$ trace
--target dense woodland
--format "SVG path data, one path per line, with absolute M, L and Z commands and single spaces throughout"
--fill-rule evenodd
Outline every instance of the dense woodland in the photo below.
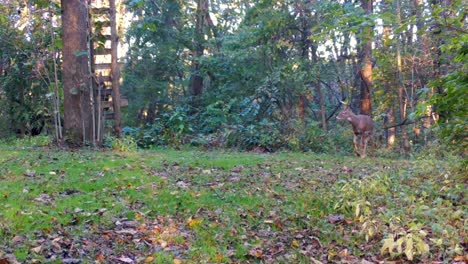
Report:
M 86 24 L 87 8 L 80 2 L 45 0 L 26 1 L 2 0 L 0 6 L 0 134 L 3 138 L 41 135 L 50 135 L 59 143 L 70 143 L 74 145 L 95 145 L 136 144 L 141 147 L 193 145 L 208 147 L 231 147 L 244 150 L 274 151 L 281 149 L 321 152 L 350 151 L 352 133 L 348 124 L 337 122 L 335 118 L 341 107 L 340 101 L 346 101 L 356 113 L 370 115 L 375 123 L 375 139 L 377 147 L 397 153 L 409 153 L 439 142 L 462 150 L 466 149 L 468 76 L 467 71 L 468 36 L 466 3 L 461 0 L 321 1 L 299 0 L 286 1 L 264 0 L 201 0 L 191 1 L 169 0 L 129 0 L 119 4 L 116 11 L 128 15 L 118 22 L 119 41 L 129 50 L 119 58 L 122 71 L 121 93 L 129 99 L 129 106 L 121 109 L 123 124 L 113 130 L 111 119 L 107 123 L 103 142 L 96 142 L 80 134 L 95 116 L 82 102 L 70 98 L 77 93 L 89 97 L 93 77 L 89 71 L 89 40 L 99 43 L 103 41 L 98 34 L 90 34 Z M 81 34 L 70 38 L 68 22 L 71 17 L 78 18 Z M 70 111 L 81 111 L 76 130 L 70 129 Z M 81 70 L 81 81 L 72 75 Z

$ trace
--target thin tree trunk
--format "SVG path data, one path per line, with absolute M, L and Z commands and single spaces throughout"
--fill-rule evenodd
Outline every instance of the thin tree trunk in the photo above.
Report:
M 53 26 L 52 19 L 51 21 L 50 27 L 51 33 L 50 31 L 53 48 L 53 58 L 54 80 L 54 96 L 53 100 L 54 106 L 54 121 L 55 133 L 58 147 L 59 146 L 61 146 L 63 136 L 62 135 L 62 129 L 60 113 L 60 105 L 59 90 L 58 81 L 59 83 L 58 74 L 58 68 L 56 58 L 56 54 L 57 54 L 55 46 L 55 34 Z M 52 13 L 50 9 L 48 10 Z
M 122 133 L 122 124 L 120 98 L 120 68 L 118 62 L 118 56 L 117 52 L 118 48 L 118 37 L 116 19 L 117 21 L 115 0 L 109 0 L 110 10 L 111 39 L 111 65 L 112 87 L 113 110 L 114 112 L 114 132 L 117 137 L 121 137 Z
M 397 37 L 396 41 L 397 51 L 397 76 L 398 92 L 399 100 L 400 114 L 400 118 L 401 122 L 406 119 L 407 111 L 407 103 L 408 103 L 405 91 L 402 75 L 401 49 L 401 38 Z M 402 125 L 401 127 L 402 143 L 402 147 L 406 154 L 410 151 L 410 147 L 408 135 L 405 125 Z M 401 23 L 401 19 L 400 15 L 401 10 L 400 5 L 400 0 L 396 0 L 397 23 L 397 27 L 399 27 Z
M 190 82 L 191 92 L 196 102 L 201 95 L 202 95 L 203 91 L 203 78 L 200 72 L 200 65 L 199 61 L 203 54 L 204 49 L 203 40 L 203 27 L 205 22 L 204 9 L 206 9 L 206 0 L 197 0 L 197 5 L 194 43 L 195 47 L 195 53 L 194 60 L 192 63 L 192 69 Z

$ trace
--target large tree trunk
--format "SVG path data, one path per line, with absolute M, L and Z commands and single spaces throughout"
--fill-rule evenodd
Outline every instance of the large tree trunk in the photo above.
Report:
M 64 100 L 64 126 L 65 140 L 73 146 L 80 146 L 86 143 L 94 142 L 93 135 L 93 129 L 92 114 L 93 108 L 90 90 L 89 59 L 88 55 L 87 36 L 88 32 L 87 19 L 88 14 L 87 9 L 86 2 L 78 0 L 61 0 L 62 7 L 63 45 L 63 78 Z
M 362 43 L 361 51 L 359 55 L 360 61 L 361 92 L 361 106 L 360 104 L 361 114 L 370 115 L 372 109 L 371 102 L 372 80 L 372 30 L 373 30 L 372 26 L 367 26 L 369 27 L 364 28 L 361 37 L 361 45 Z M 371 15 L 373 11 L 373 0 L 361 0 L 361 6 L 365 11 L 367 15 Z

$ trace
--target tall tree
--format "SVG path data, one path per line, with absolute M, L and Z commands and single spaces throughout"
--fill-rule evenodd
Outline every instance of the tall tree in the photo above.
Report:
M 407 113 L 408 100 L 406 95 L 402 73 L 401 45 L 402 40 L 397 34 L 396 42 L 397 52 L 396 56 L 397 62 L 397 77 L 398 93 L 400 113 L 400 119 L 402 123 L 401 127 L 402 145 L 403 150 L 407 153 L 410 151 L 410 147 L 408 135 L 404 122 L 406 121 Z M 396 0 L 396 26 L 399 27 L 401 26 L 401 5 L 400 0 Z
M 360 62 L 361 91 L 361 104 L 360 108 L 362 114 L 370 115 L 372 109 L 371 102 L 372 80 L 372 34 L 373 28 L 372 23 L 366 23 L 367 25 L 362 29 L 361 40 L 361 47 L 359 56 Z M 373 0 L 360 0 L 361 6 L 364 10 L 369 22 L 369 17 L 373 12 Z
M 76 0 L 61 0 L 62 12 L 62 20 L 63 34 L 62 38 L 63 46 L 63 68 L 64 110 L 64 136 L 66 141 L 73 146 L 80 146 L 94 141 L 93 132 L 94 127 L 92 115 L 94 109 L 92 97 L 89 86 L 90 82 L 88 47 L 88 28 L 87 21 L 88 13 L 86 1 Z
M 115 0 L 109 0 L 110 17 L 111 35 L 111 65 L 112 87 L 113 108 L 114 116 L 114 132 L 118 138 L 122 133 L 122 127 L 120 90 L 120 67 L 118 63 L 118 52 L 117 54 L 119 38 L 117 31 L 117 13 Z

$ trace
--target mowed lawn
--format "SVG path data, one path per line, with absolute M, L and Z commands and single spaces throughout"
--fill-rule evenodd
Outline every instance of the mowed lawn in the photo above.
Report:
M 160 150 L 125 152 L 101 151 L 63 151 L 47 148 L 22 148 L 0 147 L 0 263 L 361 263 L 375 263 L 394 260 L 402 262 L 426 263 L 432 261 L 443 263 L 464 262 L 466 258 L 467 232 L 466 163 L 456 157 L 436 157 L 431 156 L 396 159 L 373 158 L 361 159 L 352 156 L 322 155 L 310 153 L 242 153 L 225 151 L 175 150 Z

